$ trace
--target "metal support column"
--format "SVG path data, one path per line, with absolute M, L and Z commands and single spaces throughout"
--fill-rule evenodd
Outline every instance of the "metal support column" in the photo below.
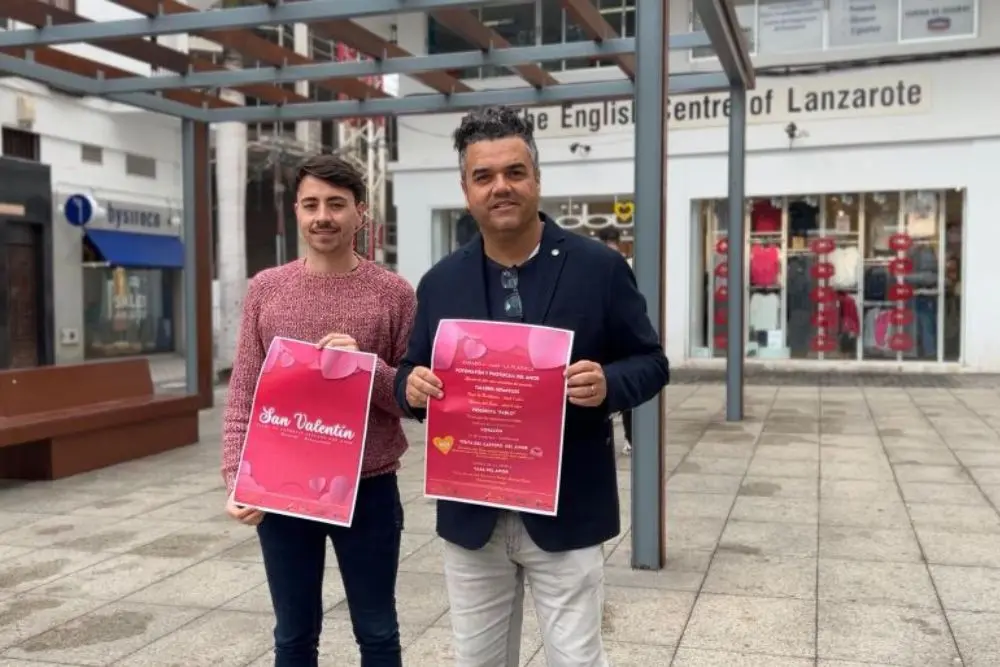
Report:
M 634 226 L 635 269 L 638 286 L 646 300 L 650 320 L 663 338 L 664 285 L 666 141 L 665 123 L 666 113 L 668 34 L 668 0 L 645 0 L 637 4 L 636 15 L 635 134 L 635 197 L 636 211 Z M 635 410 L 633 420 L 634 437 L 631 502 L 632 522 L 632 568 L 661 570 L 665 560 L 665 525 L 663 509 L 664 485 L 663 394 Z
M 198 336 L 197 245 L 196 176 L 195 123 L 190 120 L 184 120 L 182 126 L 182 167 L 183 217 L 184 265 L 182 274 L 183 288 L 184 328 L 186 383 L 186 394 L 191 395 L 199 394 L 198 371 Z
M 747 91 L 740 85 L 734 85 L 730 91 L 729 142 L 728 157 L 728 215 L 727 228 L 728 250 L 727 261 L 728 271 L 726 394 L 726 421 L 741 421 L 744 415 L 744 367 L 746 342 L 744 321 L 746 290 L 745 263 L 746 246 L 745 223 L 745 147 L 746 135 Z

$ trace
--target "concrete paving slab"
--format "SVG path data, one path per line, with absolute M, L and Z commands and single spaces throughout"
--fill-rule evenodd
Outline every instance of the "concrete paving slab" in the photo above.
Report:
M 884 387 L 753 385 L 747 387 L 748 420 L 737 425 L 723 422 L 724 393 L 718 384 L 683 384 L 667 389 L 667 564 L 662 572 L 630 570 L 630 458 L 618 458 L 623 534 L 607 543 L 605 640 L 613 667 L 806 667 L 1000 665 L 1000 396 L 994 388 L 905 386 L 886 381 Z M 202 414 L 202 444 L 49 484 L 0 481 L 0 667 L 27 667 L 50 664 L 143 667 L 271 667 L 272 614 L 255 532 L 231 523 L 222 511 L 223 493 L 218 470 L 221 409 Z M 422 498 L 421 426 L 406 425 L 412 444 L 399 477 L 405 515 L 398 594 L 406 667 L 446 667 L 453 662 L 440 539 L 434 535 L 434 504 Z M 321 664 L 355 665 L 357 657 L 336 562 L 331 550 L 324 588 L 325 615 Z M 528 592 L 520 665 L 543 667 L 546 659 Z

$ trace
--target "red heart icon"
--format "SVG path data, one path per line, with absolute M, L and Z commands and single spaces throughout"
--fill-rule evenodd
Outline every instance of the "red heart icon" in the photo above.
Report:
M 725 309 L 716 309 L 714 319 L 716 325 L 725 325 L 727 321 L 727 314 Z
M 896 283 L 898 284 L 891 285 L 888 290 L 888 300 L 893 301 L 904 301 L 913 297 L 914 291 L 913 286 L 905 283 Z
M 812 324 L 817 328 L 823 330 L 831 328 L 834 323 L 834 318 L 821 311 L 817 311 L 812 316 Z
M 810 244 L 811 251 L 818 255 L 828 254 L 835 249 L 835 242 L 833 239 L 826 237 L 821 237 L 813 240 Z
M 810 296 L 813 301 L 819 303 L 831 303 L 836 300 L 837 296 L 835 291 L 831 288 L 824 286 L 820 286 L 812 289 Z
M 811 267 L 810 272 L 813 277 L 819 279 L 827 279 L 834 275 L 835 271 L 835 267 L 830 262 L 820 262 Z
M 913 338 L 909 334 L 903 333 L 896 333 L 891 336 L 888 342 L 888 345 L 891 350 L 899 352 L 911 350 L 913 346 Z
M 716 266 L 715 270 L 715 274 L 717 277 L 724 278 L 728 277 L 728 264 L 724 262 Z
M 907 275 L 911 273 L 913 269 L 913 263 L 911 259 L 907 258 L 898 258 L 891 261 L 888 266 L 890 274 L 897 277 Z
M 724 285 L 717 287 L 715 294 L 715 299 L 718 301 L 726 301 L 728 297 L 728 287 Z
M 715 245 L 715 249 L 717 254 L 723 255 L 727 254 L 729 246 L 728 240 L 724 238 L 717 241 Z
M 894 251 L 899 252 L 909 250 L 913 244 L 912 238 L 908 235 L 904 233 L 896 233 L 890 236 L 888 246 Z
M 726 349 L 728 341 L 726 334 L 717 334 L 714 338 L 714 347 L 717 349 Z
M 905 309 L 894 309 L 890 315 L 890 322 L 895 326 L 905 326 L 911 324 L 914 320 L 914 315 L 913 311 Z

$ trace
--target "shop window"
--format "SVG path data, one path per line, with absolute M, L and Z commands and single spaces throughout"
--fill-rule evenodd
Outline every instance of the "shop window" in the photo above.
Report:
M 738 282 L 727 266 L 727 239 L 723 224 L 726 213 L 723 200 L 700 202 L 696 214 L 702 231 L 693 253 L 703 283 L 694 285 L 698 303 L 692 310 L 693 356 L 724 356 L 727 345 L 727 307 L 730 289 L 745 289 L 747 357 L 830 360 L 953 361 L 960 360 L 964 194 L 962 190 L 901 192 L 844 193 L 750 199 L 746 206 L 746 272 Z
M 94 359 L 170 352 L 174 351 L 174 284 L 178 271 L 159 269 L 129 269 L 118 267 L 84 266 L 84 333 L 85 355 L 86 359 Z

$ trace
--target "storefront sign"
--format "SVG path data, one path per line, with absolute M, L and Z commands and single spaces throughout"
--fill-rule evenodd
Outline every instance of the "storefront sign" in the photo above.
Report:
M 805 79 L 790 78 L 786 80 L 758 79 L 758 87 L 748 94 L 748 124 L 783 123 L 927 113 L 931 106 L 929 77 L 909 74 L 901 77 L 877 77 L 833 76 Z M 538 139 L 634 131 L 635 115 L 632 100 L 622 100 L 588 104 L 567 104 L 560 107 L 540 107 L 523 109 L 524 115 L 533 121 Z M 697 129 L 726 126 L 730 109 L 728 94 L 716 94 L 675 96 L 669 100 L 669 130 Z
M 99 192 L 95 195 L 77 192 L 56 196 L 66 223 L 89 230 L 99 230 L 169 236 L 181 236 L 181 225 L 171 224 L 171 219 L 179 216 L 180 212 L 165 205 L 133 203 L 101 197 Z
M 137 227 L 157 228 L 161 227 L 162 221 L 160 213 L 155 211 L 127 208 L 108 202 L 107 205 L 107 216 L 109 224 L 117 229 Z

